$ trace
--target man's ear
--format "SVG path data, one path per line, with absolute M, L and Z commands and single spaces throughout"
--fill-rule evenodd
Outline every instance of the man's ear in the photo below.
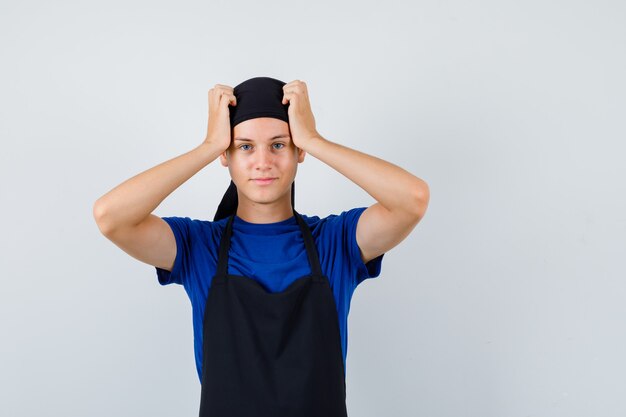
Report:
M 298 158 L 298 163 L 302 163 L 303 162 L 306 155 L 306 151 L 303 150 L 299 148 L 297 148 Z
M 220 158 L 220 162 L 224 167 L 228 167 L 228 150 L 227 150 L 221 154 L 219 158 Z

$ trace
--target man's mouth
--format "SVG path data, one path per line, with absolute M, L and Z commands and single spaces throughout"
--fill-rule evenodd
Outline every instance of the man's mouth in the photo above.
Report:
M 273 178 L 269 177 L 267 178 L 261 178 L 253 179 L 256 184 L 261 185 L 265 185 L 270 184 L 277 178 Z

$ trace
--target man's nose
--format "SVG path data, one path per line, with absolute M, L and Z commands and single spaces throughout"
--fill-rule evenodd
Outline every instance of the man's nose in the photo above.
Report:
M 257 158 L 257 163 L 261 165 L 268 165 L 272 163 L 274 156 L 271 149 L 262 147 L 258 150 L 256 154 Z

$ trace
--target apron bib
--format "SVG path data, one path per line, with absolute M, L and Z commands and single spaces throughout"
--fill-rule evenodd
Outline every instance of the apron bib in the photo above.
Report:
M 281 293 L 271 293 L 265 290 L 260 283 L 248 277 L 228 274 L 228 254 L 235 213 L 230 216 L 221 239 L 217 272 L 213 279 L 205 307 L 203 329 L 203 354 L 200 417 L 347 417 L 345 374 L 336 306 L 328 278 L 322 274 L 318 255 L 310 229 L 301 216 L 293 209 L 294 214 L 302 232 L 312 274 L 298 278 Z

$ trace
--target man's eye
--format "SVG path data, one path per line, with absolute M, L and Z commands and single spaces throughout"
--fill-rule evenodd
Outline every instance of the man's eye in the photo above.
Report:
M 282 149 L 285 145 L 282 143 L 274 143 L 273 146 L 279 145 L 281 147 L 277 149 Z M 238 147 L 241 150 L 243 147 L 252 146 L 248 144 L 243 144 Z M 247 150 L 245 149 L 243 149 L 243 150 Z

